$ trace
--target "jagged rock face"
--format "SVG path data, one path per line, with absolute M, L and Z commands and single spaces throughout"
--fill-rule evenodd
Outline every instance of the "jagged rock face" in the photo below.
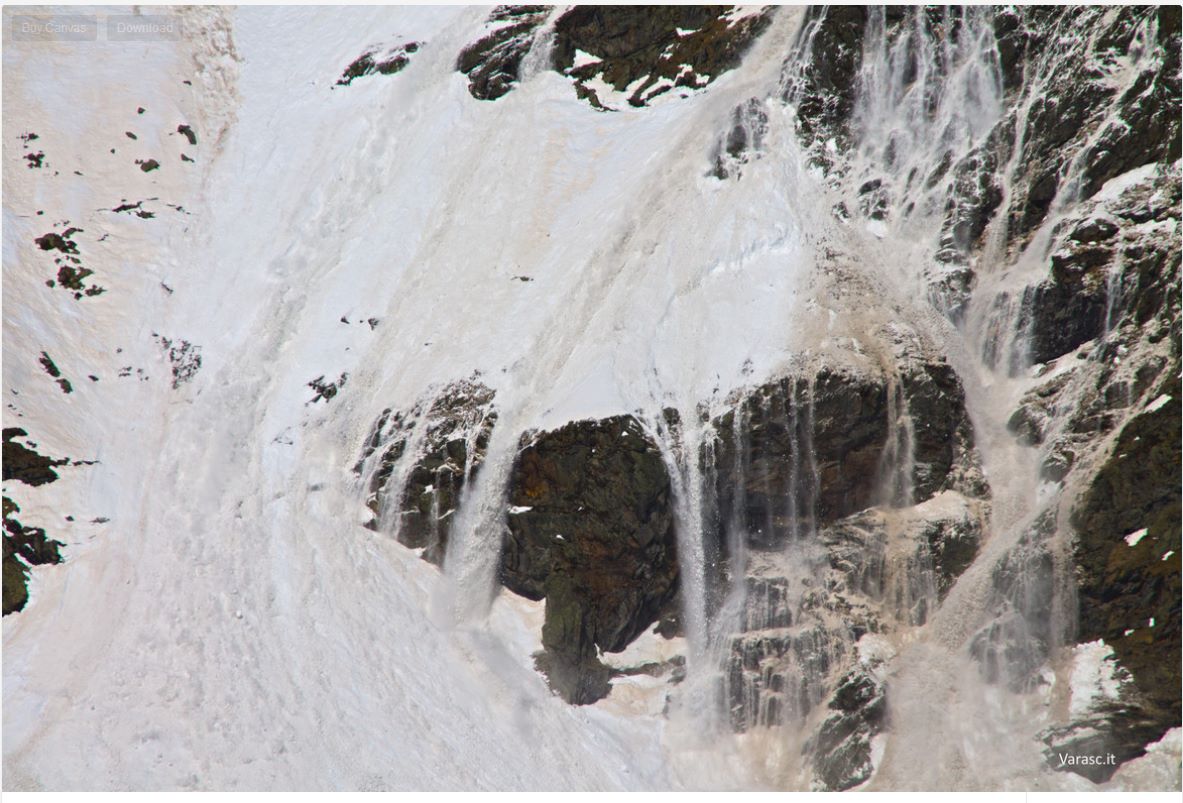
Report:
M 1101 638 L 1111 645 L 1120 662 L 1132 674 L 1141 693 L 1138 705 L 1124 716 L 1154 723 L 1158 728 L 1153 738 L 1180 723 L 1180 636 L 1180 512 L 1179 491 L 1181 391 L 1177 361 L 1153 392 L 1155 401 L 1123 427 L 1108 458 L 1094 476 L 1072 517 L 1078 533 L 1076 556 L 1079 568 L 1080 640 Z M 1140 753 L 1145 740 L 1119 747 Z
M 24 526 L 16 517 L 21 508 L 6 495 L 3 499 L 4 532 L 3 537 L 3 616 L 23 609 L 28 600 L 29 566 L 60 563 L 63 544 L 48 537 L 44 528 Z M 54 459 L 38 453 L 36 443 L 21 444 L 15 438 L 27 438 L 26 430 L 6 427 L 3 431 L 3 479 L 36 486 L 52 483 L 60 478 L 53 467 L 70 464 L 69 458 Z
M 737 730 L 802 722 L 833 690 L 841 691 L 843 681 L 834 686 L 834 673 L 861 671 L 847 668 L 856 641 L 925 624 L 929 614 L 977 555 L 986 517 L 984 503 L 947 490 L 924 503 L 906 508 L 878 507 L 862 510 L 824 527 L 801 548 L 758 556 L 748 568 L 741 634 L 732 639 L 728 667 L 728 691 L 732 726 Z M 839 747 L 838 743 L 849 736 L 860 713 L 850 722 L 832 724 L 818 748 L 819 760 L 831 768 L 822 772 L 824 788 L 846 788 L 834 780 L 840 773 L 854 785 L 864 765 L 850 756 L 864 756 L 866 745 Z M 882 716 L 868 714 L 877 724 Z
M 834 137 L 837 144 L 846 145 L 849 139 L 849 123 L 854 104 L 868 10 L 865 6 L 846 5 L 810 9 L 802 26 L 797 47 L 802 56 L 800 71 L 791 75 L 783 99 L 796 105 L 798 134 L 805 145 L 823 145 L 827 138 Z M 819 160 L 824 158 L 824 148 L 817 151 Z
M 43 528 L 25 526 L 14 515 L 20 512 L 19 506 L 6 496 L 3 500 L 4 535 L 3 540 L 3 616 L 23 609 L 28 600 L 28 566 L 60 563 L 62 559 L 60 549 L 65 545 L 48 537 Z
M 560 17 L 555 24 L 554 67 L 575 80 L 578 93 L 597 108 L 604 108 L 605 99 L 589 83 L 597 78 L 619 92 L 628 92 L 627 103 L 633 106 L 644 106 L 658 96 L 681 87 L 697 89 L 705 86 L 723 73 L 737 67 L 744 52 L 771 21 L 768 12 L 740 17 L 732 6 L 578 6 Z M 576 63 L 577 53 L 588 54 L 585 63 Z
M 822 701 L 827 693 L 829 673 L 845 659 L 848 639 L 842 634 L 815 622 L 805 627 L 763 629 L 742 634 L 732 639 L 727 671 L 731 724 L 739 733 L 754 727 L 777 726 L 786 721 L 798 721 Z
M 39 454 L 36 450 L 14 440 L 19 437 L 27 437 L 27 431 L 16 427 L 3 429 L 3 479 L 19 481 L 34 486 L 50 483 L 58 480 L 58 475 L 53 467 L 70 463 L 68 458 L 55 459 Z
M 843 791 L 859 785 L 869 779 L 874 770 L 871 739 L 885 728 L 887 711 L 887 688 L 882 676 L 882 661 L 861 663 L 840 680 L 827 706 L 831 712 L 822 723 L 814 737 L 805 745 L 805 752 L 812 755 L 814 787 L 822 791 Z
M 879 600 L 892 593 L 898 606 L 906 596 L 916 601 L 900 608 L 914 609 L 913 623 L 923 623 L 925 616 L 924 605 L 944 596 L 953 583 L 972 562 L 978 553 L 986 516 L 983 503 L 952 491 L 946 491 L 923 503 L 904 509 L 874 508 L 859 512 L 824 528 L 819 535 L 826 548 L 831 568 L 843 576 L 839 588 Z M 892 575 L 915 578 L 916 587 L 909 589 L 890 589 L 885 585 L 889 575 L 886 564 L 890 559 L 899 563 Z M 932 588 L 920 587 L 931 580 Z
M 596 650 L 619 652 L 658 618 L 674 597 L 678 578 L 670 482 L 661 454 L 635 418 L 623 416 L 601 420 L 576 422 L 559 429 L 529 437 L 514 463 L 509 485 L 508 532 L 502 553 L 501 578 L 507 589 L 533 599 L 546 598 L 546 616 L 542 635 L 552 684 L 572 702 L 590 702 L 608 690 L 600 684 L 580 685 L 588 669 L 595 669 Z
M 409 63 L 410 57 L 420 49 L 420 42 L 408 42 L 403 44 L 390 47 L 384 51 L 376 49 L 365 52 L 347 66 L 340 79 L 336 82 L 336 86 L 347 86 L 359 78 L 373 74 L 390 75 L 398 73 Z M 196 145 L 196 138 L 192 135 L 190 143 Z
M 471 481 L 481 466 L 497 415 L 492 407 L 494 392 L 474 379 L 450 384 L 428 404 L 416 406 L 409 415 L 386 410 L 375 424 L 356 470 L 360 475 L 378 450 L 382 449 L 370 476 L 368 505 L 377 518 L 370 526 L 377 527 L 387 505 L 398 504 L 392 513 L 396 538 L 405 546 L 424 549 L 424 559 L 442 565 L 454 516 L 464 486 Z M 398 484 L 390 486 L 397 473 Z
M 784 100 L 796 107 L 798 132 L 812 159 L 836 180 L 849 179 L 852 199 L 838 208 L 842 215 L 859 211 L 873 220 L 939 211 L 944 221 L 934 255 L 945 269 L 932 272 L 932 293 L 956 320 L 977 280 L 968 257 L 985 245 L 988 228 L 1001 233 L 1000 241 L 1013 252 L 1026 245 L 1057 199 L 1082 200 L 1093 197 L 1108 180 L 1145 164 L 1169 164 L 1180 157 L 1179 11 L 1175 7 L 1069 8 L 1029 6 L 978 10 L 832 7 L 809 12 L 788 70 Z M 998 88 L 996 121 L 964 154 L 954 144 L 964 139 L 940 130 L 938 80 L 966 58 L 983 57 L 992 61 Z M 929 140 L 944 143 L 928 163 L 916 166 L 924 178 L 909 173 L 898 183 L 889 175 L 908 159 L 906 140 L 890 141 L 894 134 L 874 129 L 876 96 L 888 90 L 923 94 L 930 104 L 916 110 L 919 124 L 934 126 Z M 1065 275 L 1028 300 L 1061 317 L 1045 326 L 1054 341 L 1060 323 L 1076 321 L 1068 330 L 1096 329 L 1100 314 L 1093 281 L 1079 297 L 1077 283 Z M 902 88 L 877 86 L 865 60 L 883 50 L 905 65 Z M 992 35 L 983 52 L 975 56 L 977 22 L 984 16 Z M 1121 81 L 1126 70 L 1137 70 L 1134 81 Z M 921 45 L 941 44 L 922 54 Z
M 972 429 L 964 408 L 964 394 L 957 375 L 947 363 L 935 360 L 903 364 L 895 388 L 882 375 L 821 367 L 813 379 L 791 378 L 771 382 L 753 391 L 734 409 L 712 422 L 719 439 L 714 447 L 720 526 L 741 525 L 755 548 L 773 548 L 822 525 L 883 501 L 903 503 L 926 499 L 952 484 L 968 484 L 970 493 L 981 494 L 985 489 L 952 470 L 972 453 Z M 900 482 L 911 489 L 894 487 L 893 473 L 910 445 L 913 457 L 910 475 Z M 898 424 L 901 417 L 910 418 L 911 444 L 890 441 L 910 439 Z
M 549 64 L 544 65 L 572 78 L 577 95 L 599 110 L 612 108 L 603 95 L 606 89 L 625 94 L 627 104 L 639 107 L 672 90 L 702 88 L 726 71 L 736 68 L 744 52 L 768 25 L 770 13 L 739 13 L 733 6 L 576 6 L 554 21 Z M 544 6 L 498 6 L 488 20 L 489 33 L 462 51 L 456 69 L 468 76 L 470 93 L 480 100 L 494 100 L 508 93 L 521 78 L 521 69 L 552 9 Z
M 1045 363 L 1071 351 L 1086 342 L 1103 336 L 1127 315 L 1143 327 L 1155 319 L 1178 319 L 1178 270 L 1180 246 L 1170 222 L 1179 218 L 1179 171 L 1171 169 L 1128 188 L 1112 202 L 1098 204 L 1090 215 L 1063 224 L 1061 245 L 1051 254 L 1049 277 L 1026 292 L 1019 327 L 1029 331 L 1030 360 Z
M 458 71 L 469 77 L 469 93 L 479 100 L 494 100 L 508 93 L 519 80 L 522 62 L 531 46 L 538 28 L 546 19 L 549 12 L 546 6 L 497 6 L 490 15 L 487 26 L 493 30 L 481 39 L 464 49 L 459 56 L 456 67 Z

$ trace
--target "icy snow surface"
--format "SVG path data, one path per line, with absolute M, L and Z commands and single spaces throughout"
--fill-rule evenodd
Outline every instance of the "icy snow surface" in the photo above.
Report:
M 46 453 L 100 461 L 41 488 L 13 487 L 26 524 L 41 525 L 67 544 L 65 564 L 34 570 L 28 609 L 3 621 L 4 767 L 6 789 L 668 788 L 741 786 L 738 765 L 706 744 L 670 744 L 659 698 L 638 689 L 636 705 L 569 706 L 549 693 L 529 657 L 538 647 L 539 611 L 505 594 L 480 621 L 456 623 L 447 613 L 438 570 L 360 526 L 362 506 L 349 472 L 366 429 L 385 405 L 408 405 L 430 387 L 480 372 L 520 428 L 620 412 L 678 393 L 705 398 L 730 382 L 746 359 L 769 371 L 787 345 L 796 264 L 804 264 L 787 199 L 773 180 L 737 191 L 703 178 L 712 135 L 747 88 L 735 75 L 691 100 L 639 113 L 601 114 L 577 99 L 562 76 L 542 73 L 497 103 L 474 102 L 453 66 L 456 52 L 480 35 L 486 10 L 454 8 L 185 10 L 186 42 L 86 44 L 5 43 L 4 387 L 21 389 L 4 421 L 27 428 Z M 68 220 L 103 296 L 80 300 L 44 284 L 57 270 L 32 241 Z M 333 87 L 345 66 L 375 42 L 425 42 L 402 72 Z M 168 363 L 153 334 L 198 344 L 204 363 L 191 382 L 171 390 Z M 312 405 L 308 381 L 346 373 L 348 382 L 334 400 Z M 48 167 L 29 170 L 16 135 L 36 131 Z M 34 360 L 44 349 L 77 389 L 63 395 Z M 125 198 L 155 211 L 152 220 L 109 212 Z M 195 128 L 197 147 L 175 132 L 182 122 Z M 162 166 L 146 174 L 134 162 L 148 157 Z
M 612 694 L 595 706 L 572 707 L 551 695 L 530 658 L 540 647 L 542 605 L 502 593 L 476 617 L 457 599 L 483 590 L 496 558 L 458 510 L 460 573 L 443 574 L 388 538 L 363 528 L 363 492 L 350 470 L 382 409 L 408 409 L 429 392 L 473 375 L 495 390 L 499 418 L 479 487 L 524 430 L 640 410 L 716 408 L 734 388 L 760 382 L 805 353 L 875 360 L 858 337 L 889 304 L 876 287 L 829 299 L 812 256 L 828 247 L 829 205 L 795 148 L 790 109 L 770 103 L 766 153 L 733 182 L 708 178 L 714 148 L 738 104 L 775 94 L 801 13 L 782 10 L 739 68 L 685 99 L 670 93 L 653 108 L 601 114 L 576 97 L 566 77 L 537 69 L 498 102 L 474 101 L 454 67 L 457 52 L 486 33 L 487 8 L 181 8 L 184 42 L 4 43 L 4 425 L 25 427 L 44 453 L 99 463 L 68 468 L 49 486 L 6 485 L 25 522 L 66 543 L 64 564 L 33 569 L 27 610 L 3 619 L 3 753 L 5 789 L 745 789 L 765 784 L 743 743 L 767 750 L 775 735 L 718 740 L 666 705 L 670 686 L 644 673 L 614 677 Z M 871 637 L 858 644 L 864 662 L 900 660 L 907 741 L 873 740 L 874 762 L 915 784 L 915 761 L 941 755 L 945 733 L 925 726 L 937 715 L 957 718 L 967 744 L 1001 752 L 1008 745 L 976 717 L 997 704 L 931 644 L 901 645 Z M 80 299 L 44 284 L 57 270 L 32 239 L 70 226 L 101 296 Z M 422 42 L 404 70 L 334 86 L 346 65 L 378 44 Z M 1082 648 L 1071 679 L 1076 702 L 1106 696 L 1114 680 L 1103 644 Z M 1179 752 L 1178 729 L 1118 773 L 1113 787 L 1154 785 Z M 687 640 L 644 635 L 609 663 L 622 669 L 688 656 Z M 846 231 L 842 245 L 907 264 L 906 236 Z M 175 390 L 161 337 L 200 346 L 201 370 Z M 964 621 L 938 611 L 930 631 L 960 644 Z M 29 169 L 18 136 L 35 131 L 47 165 Z M 64 395 L 36 359 L 45 350 L 76 389 Z M 952 596 L 972 604 L 988 579 L 986 565 Z M 309 382 L 345 380 L 333 398 L 315 402 Z M 147 219 L 110 210 L 137 201 L 155 214 Z M 1087 781 L 1058 773 L 1050 783 L 1086 788 Z M 197 131 L 196 146 L 176 131 L 182 123 Z M 151 157 L 162 166 L 146 173 L 135 162 Z

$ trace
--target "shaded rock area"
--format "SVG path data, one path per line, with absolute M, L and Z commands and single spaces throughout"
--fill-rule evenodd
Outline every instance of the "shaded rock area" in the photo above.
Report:
M 60 563 L 62 559 L 59 550 L 64 545 L 48 537 L 44 529 L 24 526 L 16 517 L 21 508 L 6 495 L 3 499 L 4 534 L 3 541 L 3 616 L 22 610 L 28 601 L 28 585 L 29 566 Z M 69 458 L 55 459 L 39 454 L 34 443 L 23 444 L 16 442 L 15 438 L 27 438 L 27 432 L 19 428 L 4 428 L 3 433 L 3 480 L 20 482 L 34 486 L 51 483 L 60 478 L 53 467 L 70 464 Z
M 1156 318 L 1169 319 L 1171 307 L 1178 308 L 1179 289 L 1177 280 L 1180 249 L 1178 236 L 1170 224 L 1180 217 L 1180 186 L 1178 164 L 1170 169 L 1153 174 L 1122 192 L 1115 201 L 1094 206 L 1092 212 L 1061 225 L 1062 243 L 1051 255 L 1049 276 L 1026 292 L 1018 328 L 1029 332 L 1030 360 L 1041 364 L 1069 352 L 1085 342 L 1104 336 L 1127 316 L 1144 326 Z
M 20 428 L 3 428 L 3 481 L 13 480 L 34 486 L 55 482 L 59 477 L 53 467 L 70 464 L 69 458 L 54 459 L 35 452 L 36 444 L 27 445 L 17 442 L 14 438 L 28 438 L 28 433 Z
M 742 525 L 754 549 L 774 548 L 830 522 L 883 501 L 905 504 L 929 498 L 939 491 L 957 486 L 976 496 L 985 493 L 984 482 L 972 479 L 967 464 L 976 463 L 971 426 L 964 408 L 964 392 L 954 370 L 941 359 L 904 361 L 899 376 L 890 380 L 879 373 L 821 366 L 810 379 L 797 376 L 773 381 L 754 390 L 733 409 L 712 422 L 719 441 L 713 444 L 720 526 Z M 899 480 L 907 488 L 894 488 L 900 470 L 909 475 Z M 912 455 L 909 468 L 901 468 L 907 451 Z
M 1051 655 L 1052 645 L 1064 638 L 1055 611 L 1055 562 L 1051 544 L 1057 528 L 1057 511 L 1049 508 L 1027 525 L 1018 540 L 992 568 L 986 607 L 993 617 L 969 638 L 969 652 L 977 661 L 979 673 L 987 683 L 1004 685 L 1015 693 L 1029 692 L 1046 681 L 1039 671 Z
M 335 380 L 326 380 L 324 374 L 308 382 L 306 386 L 312 389 L 314 393 L 313 398 L 306 404 L 313 404 L 322 400 L 328 402 L 335 398 L 348 380 L 348 372 L 344 372 Z M 195 355 L 197 359 L 196 366 L 200 365 L 200 355 Z M 174 388 L 178 385 L 174 379 Z M 171 346 L 166 346 L 165 349 L 171 349 Z M 184 354 L 180 358 L 184 360 Z M 180 364 L 184 366 L 184 361 Z
M 850 641 L 845 634 L 816 622 L 803 626 L 751 631 L 732 638 L 727 670 L 728 698 L 732 728 L 741 733 L 752 728 L 777 726 L 786 721 L 797 721 L 823 701 L 829 689 L 829 675 L 846 656 Z
M 794 47 L 798 69 L 789 72 L 783 99 L 795 107 L 797 132 L 802 143 L 813 148 L 814 158 L 824 165 L 830 166 L 823 143 L 832 137 L 839 148 L 844 149 L 849 146 L 851 118 L 858 88 L 858 74 L 861 66 L 864 35 L 868 20 L 868 9 L 864 6 L 844 5 L 825 7 L 811 7 L 806 13 Z
M 1107 752 L 1123 752 L 1123 759 L 1142 754 L 1142 746 L 1180 724 L 1180 600 L 1183 590 L 1180 586 L 1180 444 L 1183 389 L 1177 360 L 1150 394 L 1152 401 L 1122 427 L 1109 455 L 1093 477 L 1072 514 L 1078 537 L 1076 548 L 1080 602 L 1080 641 L 1102 638 L 1114 650 L 1120 664 L 1132 674 L 1139 693 L 1134 701 L 1115 714 L 1101 732 L 1108 733 Z
M 407 414 L 386 410 L 376 421 L 355 471 L 360 474 L 369 472 L 368 506 L 374 517 L 368 525 L 375 530 L 389 524 L 399 542 L 410 548 L 424 549 L 423 558 L 442 566 L 454 514 L 458 508 L 462 490 L 475 476 L 481 465 L 497 418 L 493 405 L 494 392 L 474 378 L 450 384 L 431 399 L 415 407 Z
M 455 68 L 469 78 L 469 93 L 479 100 L 494 100 L 508 93 L 519 80 L 527 55 L 535 45 L 550 47 L 543 68 L 555 70 L 573 79 L 576 94 L 597 109 L 613 108 L 605 92 L 617 92 L 629 106 L 645 106 L 655 98 L 671 91 L 701 89 L 725 72 L 735 68 L 751 43 L 769 26 L 771 11 L 742 12 L 731 6 L 575 6 L 555 19 L 552 31 L 541 32 L 552 10 L 545 6 L 497 6 L 490 15 L 484 36 L 461 51 Z
M 608 669 L 597 660 L 598 652 L 621 652 L 633 639 L 656 621 L 675 596 L 678 577 L 670 480 L 660 452 L 635 417 L 621 416 L 602 420 L 574 422 L 559 429 L 528 436 L 515 461 L 509 484 L 508 532 L 503 548 L 500 577 L 507 589 L 532 599 L 547 599 L 542 638 L 545 653 L 538 661 L 554 688 L 571 703 L 590 703 L 607 694 Z
M 75 236 L 85 231 L 76 227 L 67 227 L 61 233 L 51 231 L 33 240 L 40 250 L 49 252 L 56 251 L 54 262 L 58 269 L 55 278 L 46 280 L 46 284 L 51 288 L 59 285 L 67 290 L 72 291 L 76 300 L 102 294 L 106 289 L 94 284 L 87 284 L 86 280 L 93 275 L 93 271 L 84 266 L 81 258 L 79 246 Z
M 1058 199 L 1089 200 L 1111 179 L 1146 164 L 1170 164 L 1180 157 L 1179 11 L 1174 7 L 1128 6 L 1119 9 L 1033 6 L 981 9 L 832 7 L 809 9 L 787 68 L 782 100 L 795 108 L 798 134 L 811 160 L 827 173 L 835 187 L 848 180 L 847 198 L 834 209 L 841 218 L 857 213 L 876 220 L 899 218 L 920 210 L 939 209 L 944 219 L 930 272 L 932 297 L 955 320 L 960 320 L 977 279 L 971 256 L 985 246 L 990 231 L 1011 257 L 1028 245 Z M 899 75 L 906 89 L 934 98 L 927 114 L 935 114 L 934 80 L 958 66 L 957 49 L 969 52 L 983 15 L 995 38 L 989 66 L 1001 95 L 998 121 L 966 152 L 950 147 L 917 169 L 927 171 L 896 183 L 891 174 L 902 156 L 892 147 L 883 148 L 881 165 L 857 158 L 880 146 L 884 132 L 866 127 L 879 121 L 864 119 L 859 95 L 883 90 L 867 86 L 864 59 L 888 49 L 899 64 L 912 66 Z M 1042 310 L 1024 321 L 1039 328 L 1036 362 L 1063 353 L 1099 331 L 1106 303 L 1085 264 L 1096 256 L 1067 252 L 1054 277 L 1021 300 Z M 1068 74 L 1077 80 L 1056 80 Z
M 986 519 L 986 503 L 948 490 L 923 503 L 905 508 L 875 507 L 859 511 L 823 527 L 814 535 L 782 551 L 754 554 L 747 568 L 741 633 L 731 640 L 727 684 L 731 723 L 737 731 L 803 721 L 860 667 L 850 664 L 860 640 L 924 624 L 929 614 L 977 555 Z M 834 752 L 855 727 L 835 723 L 804 749 L 826 755 Z M 841 763 L 851 785 L 861 782 L 859 764 L 834 756 L 820 761 L 829 763 L 823 788 L 847 788 L 835 781 Z M 880 722 L 880 714 L 866 712 L 867 722 Z M 856 749 L 863 756 L 866 744 Z
M 6 496 L 3 499 L 4 534 L 3 543 L 3 616 L 22 610 L 28 602 L 28 585 L 29 565 L 57 564 L 62 561 L 60 550 L 64 545 L 48 537 L 42 528 L 24 526 L 15 516 L 21 511 L 17 504 Z
M 44 350 L 41 354 L 39 361 L 45 371 L 50 377 L 55 379 L 62 391 L 67 394 L 73 392 L 72 384 L 67 378 L 63 377 L 60 370 L 49 355 Z
M 1099 707 L 1089 717 L 1075 721 L 1066 726 L 1052 729 L 1043 735 L 1043 741 L 1048 747 L 1044 754 L 1047 765 L 1055 770 L 1076 773 L 1098 784 L 1110 780 L 1121 764 L 1146 753 L 1145 746 L 1159 740 L 1164 732 L 1158 717 L 1139 706 L 1115 702 Z
M 497 6 L 490 15 L 486 27 L 489 32 L 478 41 L 466 47 L 458 57 L 456 69 L 468 77 L 470 95 L 479 100 L 495 100 L 509 92 L 519 80 L 522 62 L 533 44 L 535 35 L 551 11 L 548 6 Z
M 805 745 L 804 752 L 811 757 L 814 789 L 820 791 L 843 791 L 868 781 L 874 770 L 872 755 L 872 739 L 885 729 L 887 716 L 887 690 L 884 676 L 886 671 L 885 661 L 881 656 L 873 655 L 862 660 L 839 681 L 827 704 L 828 713 L 816 733 Z
M 873 599 L 882 599 L 890 593 L 898 610 L 912 610 L 912 623 L 922 624 L 926 617 L 924 606 L 944 596 L 953 583 L 977 556 L 986 520 L 986 503 L 966 497 L 954 491 L 945 491 L 916 506 L 899 509 L 877 507 L 861 511 L 821 530 L 820 540 L 826 546 L 831 568 L 843 576 L 836 589 L 853 591 Z M 889 576 L 916 578 L 917 586 L 911 589 L 890 589 L 884 584 Z M 885 564 L 892 559 L 902 564 L 889 573 Z M 932 587 L 923 587 L 929 580 L 930 572 Z M 916 607 L 904 601 L 911 597 Z
M 606 98 L 600 96 L 605 84 L 625 96 L 628 105 L 642 107 L 661 95 L 680 88 L 699 89 L 738 65 L 749 46 L 770 25 L 771 11 L 743 15 L 733 6 L 577 6 L 556 20 L 553 56 L 555 69 L 575 80 L 577 94 L 597 108 L 605 108 Z M 577 63 L 577 54 L 584 54 Z
M 768 130 L 768 115 L 764 105 L 759 99 L 752 98 L 732 111 L 732 125 L 730 130 L 715 147 L 713 160 L 714 165 L 709 174 L 721 180 L 734 176 L 741 176 L 743 165 L 764 152 L 764 140 Z
M 374 74 L 389 75 L 398 73 L 409 63 L 410 57 L 420 49 L 421 43 L 413 41 L 383 49 L 374 49 L 364 53 L 348 65 L 336 83 L 336 86 L 349 86 L 355 79 Z M 177 131 L 186 135 L 192 145 L 196 145 L 196 137 L 190 129 L 187 133 L 188 126 L 180 126 Z

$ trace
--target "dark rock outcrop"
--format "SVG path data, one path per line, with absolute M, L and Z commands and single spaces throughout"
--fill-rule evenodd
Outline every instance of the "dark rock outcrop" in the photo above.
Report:
M 967 483 L 953 468 L 973 451 L 972 429 L 964 407 L 964 395 L 958 376 L 948 364 L 939 360 L 905 362 L 894 381 L 873 373 L 821 367 L 811 379 L 792 377 L 767 383 L 746 396 L 734 409 L 712 422 L 719 439 L 714 447 L 720 527 L 737 521 L 748 533 L 752 547 L 771 548 L 850 514 L 879 503 L 905 504 L 930 498 L 940 490 Z M 909 475 L 896 478 L 908 450 L 913 458 Z M 966 489 L 978 496 L 986 491 L 979 483 Z
M 540 661 L 555 689 L 571 702 L 587 704 L 607 693 L 606 672 L 597 659 L 597 651 L 619 652 L 656 620 L 675 597 L 678 578 L 670 480 L 660 452 L 636 419 L 628 415 L 596 421 L 573 422 L 557 430 L 529 436 L 515 461 L 509 485 L 510 511 L 501 564 L 501 579 L 507 589 L 532 599 L 547 599 L 542 639 L 546 654 Z
M 420 49 L 421 43 L 412 41 L 382 50 L 372 50 L 364 53 L 348 65 L 336 83 L 337 86 L 348 86 L 356 79 L 373 74 L 390 75 L 400 72 L 410 62 L 410 57 Z M 191 144 L 196 145 L 196 135 L 186 134 Z M 186 133 L 179 128 L 180 133 Z
M 599 109 L 605 102 L 587 82 L 597 77 L 619 92 L 629 91 L 627 102 L 632 106 L 644 106 L 658 96 L 679 88 L 701 89 L 722 74 L 738 66 L 745 51 L 767 27 L 771 19 L 769 12 L 737 17 L 732 6 L 578 6 L 561 16 L 555 23 L 554 68 L 575 80 L 578 93 Z M 577 50 L 589 55 L 591 60 L 581 65 L 574 64 Z
M 443 563 L 452 522 L 464 486 L 473 479 L 481 465 L 498 415 L 493 408 L 494 392 L 475 377 L 450 384 L 430 400 L 415 407 L 407 414 L 386 410 L 376 421 L 355 471 L 360 474 L 370 471 L 368 505 L 375 518 L 369 525 L 376 530 L 384 519 L 389 521 L 399 542 L 410 548 L 424 548 L 424 558 L 438 565 Z
M 509 92 L 519 80 L 522 62 L 533 44 L 535 35 L 549 13 L 547 6 L 498 6 L 491 13 L 486 27 L 493 29 L 479 40 L 465 48 L 458 57 L 456 69 L 469 78 L 469 93 L 479 100 L 495 100 Z
M 30 485 L 36 486 L 53 482 L 59 478 L 53 467 L 70 464 L 68 458 L 54 459 L 40 454 L 25 444 L 16 442 L 14 438 L 25 438 L 29 435 L 25 430 L 18 428 L 4 428 L 3 433 L 3 481 L 14 480 Z
M 882 661 L 874 661 L 858 665 L 841 679 L 828 704 L 829 714 L 805 747 L 806 754 L 811 754 L 815 789 L 826 791 L 843 791 L 859 785 L 869 779 L 874 769 L 871 739 L 885 728 L 887 715 L 886 686 L 881 676 Z
M 44 529 L 24 526 L 14 515 L 21 510 L 10 498 L 3 497 L 4 532 L 3 543 L 3 615 L 23 610 L 28 600 L 28 567 L 32 565 L 56 564 L 62 561 L 60 550 L 64 545 L 48 537 Z
M 1136 706 L 1131 706 L 1127 717 L 1155 724 L 1150 742 L 1180 722 L 1180 558 L 1180 443 L 1181 393 L 1179 365 L 1176 361 L 1144 410 L 1130 419 L 1121 430 L 1109 454 L 1073 510 L 1072 522 L 1077 532 L 1077 549 L 1080 641 L 1102 638 L 1113 649 L 1121 666 L 1131 673 L 1139 693 Z
M 576 6 L 555 20 L 547 67 L 572 78 L 577 95 L 599 109 L 609 108 L 593 84 L 594 79 L 605 82 L 618 92 L 628 91 L 627 103 L 639 107 L 672 90 L 701 88 L 738 65 L 743 54 L 770 22 L 770 12 L 740 14 L 731 6 Z M 520 79 L 522 66 L 551 10 L 544 6 L 499 6 L 492 12 L 487 23 L 488 33 L 460 53 L 456 69 L 469 77 L 469 92 L 479 100 L 494 100 L 508 93 Z M 586 54 L 581 63 L 576 63 L 576 53 Z

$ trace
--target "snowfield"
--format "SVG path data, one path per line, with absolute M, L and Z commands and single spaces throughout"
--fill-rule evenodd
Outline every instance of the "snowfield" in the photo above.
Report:
M 641 410 L 719 405 L 733 388 L 774 375 L 803 353 L 823 353 L 850 334 L 848 313 L 868 300 L 821 298 L 815 256 L 828 237 L 828 202 L 795 151 L 784 106 L 764 159 L 738 182 L 708 178 L 712 150 L 737 105 L 774 87 L 801 14 L 784 10 L 737 69 L 687 98 L 602 114 L 577 98 L 567 77 L 540 70 L 496 103 L 473 100 L 455 55 L 484 31 L 485 7 L 217 8 L 176 8 L 187 34 L 181 42 L 4 42 L 3 361 L 5 427 L 23 427 L 41 453 L 95 464 L 59 467 L 60 481 L 37 487 L 5 482 L 23 520 L 64 543 L 64 564 L 33 568 L 27 609 L 3 619 L 3 782 L 5 790 L 650 790 L 775 788 L 757 738 L 718 740 L 696 729 L 693 710 L 665 704 L 668 687 L 645 676 L 619 677 L 612 695 L 594 706 L 571 706 L 552 694 L 530 657 L 540 648 L 541 604 L 489 589 L 498 551 L 476 535 L 456 547 L 445 575 L 390 538 L 366 529 L 363 483 L 351 472 L 370 427 L 385 407 L 406 408 L 450 382 L 475 376 L 495 391 L 500 417 L 480 483 L 495 483 L 522 430 Z M 46 283 L 59 269 L 33 239 L 69 228 L 98 295 L 80 298 Z M 1170 786 L 1180 750 L 1178 729 L 1115 777 L 1113 788 Z M 346 66 L 369 48 L 421 43 L 404 71 L 336 84 Z M 1108 694 L 1119 684 L 1102 643 L 1078 649 L 1080 695 Z M 646 635 L 614 661 L 621 665 L 687 653 L 685 642 Z M 168 346 L 186 342 L 201 361 L 194 374 L 178 375 Z M 37 360 L 47 352 L 74 388 L 66 395 Z M 340 383 L 332 399 L 315 400 L 313 381 Z M 1053 775 L 1060 788 L 1096 788 L 1077 776 Z M 111 210 L 138 201 L 151 217 Z M 45 152 L 43 167 L 29 167 L 29 149 Z

